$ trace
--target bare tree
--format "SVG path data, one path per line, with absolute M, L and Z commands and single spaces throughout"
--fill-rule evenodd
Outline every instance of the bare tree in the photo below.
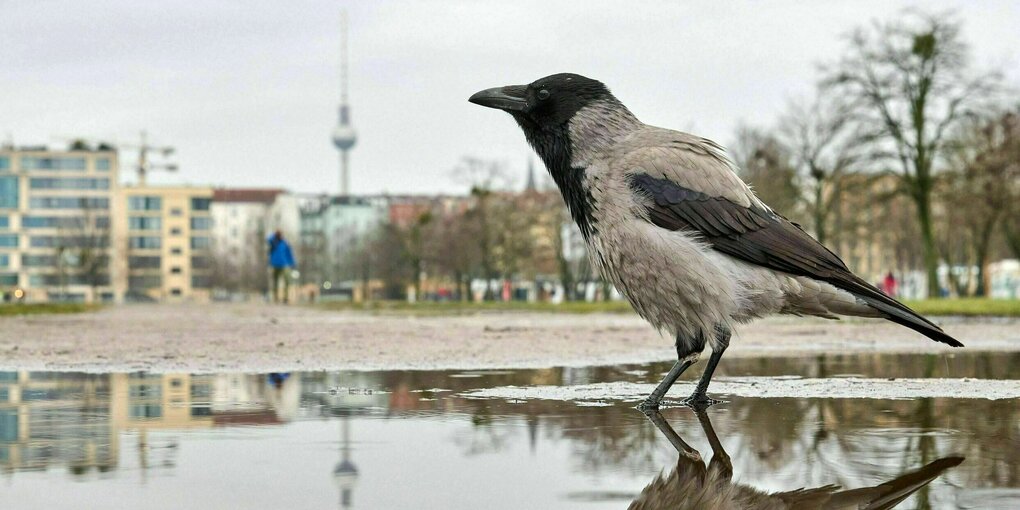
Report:
M 427 227 L 427 233 L 424 238 L 426 257 L 429 265 L 437 272 L 445 275 L 454 283 L 459 299 L 466 300 L 470 299 L 469 284 L 471 276 L 477 271 L 480 264 L 480 249 L 477 230 L 478 222 L 470 220 L 468 211 L 436 217 Z
M 472 157 L 464 157 L 461 162 L 452 172 L 452 176 L 455 181 L 470 186 L 470 192 L 475 200 L 475 208 L 467 218 L 476 222 L 477 241 L 479 252 L 481 277 L 486 281 L 486 288 L 483 299 L 490 300 L 495 296 L 489 283 L 499 275 L 493 251 L 493 246 L 496 238 L 499 219 L 493 209 L 493 196 L 495 191 L 509 188 L 511 181 L 504 165 L 499 162 Z
M 111 237 L 110 218 L 107 210 L 94 207 L 90 199 L 82 198 L 77 216 L 58 218 L 58 233 L 55 248 L 62 298 L 66 298 L 66 288 L 69 276 L 73 281 L 89 285 L 93 300 L 97 297 L 99 287 L 110 284 L 110 253 Z
M 823 90 L 810 102 L 791 102 L 779 122 L 779 132 L 782 142 L 791 151 L 797 170 L 808 182 L 808 192 L 801 197 L 809 209 L 814 234 L 818 241 L 824 244 L 830 240 L 831 229 L 829 225 L 831 216 L 840 214 L 841 209 L 838 205 L 845 187 L 844 177 L 864 156 L 861 146 L 861 137 L 849 119 L 846 105 Z M 837 217 L 836 224 L 842 223 Z
M 970 71 L 968 50 L 960 35 L 960 23 L 951 16 L 910 12 L 905 16 L 888 23 L 876 22 L 869 27 L 857 29 L 849 35 L 846 56 L 825 69 L 826 77 L 824 84 L 851 102 L 856 122 L 876 141 L 875 153 L 888 152 L 905 191 L 915 204 L 928 280 L 928 297 L 938 297 L 937 269 L 939 260 L 933 227 L 932 196 L 935 184 L 934 172 L 948 134 L 967 114 L 980 108 L 998 86 L 999 76 L 993 73 L 975 75 Z
M 741 172 L 741 177 L 753 187 L 757 195 L 777 211 L 792 218 L 796 217 L 796 209 L 801 197 L 791 151 L 774 136 L 763 129 L 743 125 L 738 128 L 735 142 L 731 147 L 731 151 Z
M 962 126 L 947 145 L 949 169 L 940 183 L 940 197 L 945 203 L 949 223 L 943 231 L 942 244 L 948 252 L 943 256 L 951 266 L 960 264 L 961 260 L 977 269 L 974 278 L 974 295 L 986 296 L 988 288 L 987 265 L 990 259 L 994 238 L 1001 225 L 1006 226 L 1007 215 L 1014 203 L 1020 199 L 1020 118 L 1014 111 L 987 118 L 974 118 Z M 958 290 L 966 287 L 958 282 Z

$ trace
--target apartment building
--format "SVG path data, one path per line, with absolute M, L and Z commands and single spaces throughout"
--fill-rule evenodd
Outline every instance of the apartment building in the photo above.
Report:
M 124 213 L 114 217 L 114 230 L 124 233 L 121 245 L 126 255 L 121 262 L 127 275 L 126 298 L 133 301 L 208 301 L 212 282 L 212 218 L 210 212 L 213 195 L 213 188 L 184 186 L 126 186 L 121 189 L 120 200 Z
M 58 300 L 83 301 L 118 301 L 123 294 L 123 275 L 116 272 L 116 253 L 111 219 L 119 214 L 116 197 L 119 189 L 117 153 L 112 150 L 82 150 L 56 151 L 40 147 L 0 148 L 0 298 L 8 300 L 18 298 L 33 301 Z

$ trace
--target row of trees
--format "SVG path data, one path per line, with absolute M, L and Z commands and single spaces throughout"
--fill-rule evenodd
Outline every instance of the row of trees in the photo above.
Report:
M 513 183 L 504 165 L 498 162 L 466 156 L 452 172 L 454 179 L 470 188 L 469 196 L 449 201 L 436 200 L 429 204 L 422 203 L 416 216 L 411 221 L 383 223 L 377 230 L 352 242 L 352 248 L 331 264 L 333 272 L 342 279 L 360 281 L 367 287 L 371 280 L 382 280 L 386 297 L 401 297 L 409 287 L 419 296 L 442 288 L 448 290 L 450 298 L 469 299 L 471 281 L 496 281 L 512 279 L 540 280 L 546 277 L 555 278 L 569 284 L 579 278 L 590 278 L 586 261 L 564 259 L 562 227 L 566 219 L 558 192 L 533 190 L 517 193 L 509 191 Z M 483 299 L 494 299 L 500 289 L 490 285 L 483 291 Z
M 741 127 L 732 151 L 746 178 L 765 201 L 801 223 L 821 241 L 837 250 L 862 230 L 888 231 L 899 269 L 924 268 L 929 298 L 939 296 L 938 266 L 975 267 L 977 271 L 951 272 L 952 284 L 958 293 L 986 294 L 986 264 L 996 256 L 1010 254 L 1020 258 L 1017 232 L 1020 227 L 1020 139 L 1018 111 L 1000 72 L 975 70 L 958 22 L 953 16 L 910 12 L 900 19 L 859 28 L 847 37 L 844 55 L 822 66 L 816 93 L 811 100 L 791 102 L 784 114 L 770 127 Z

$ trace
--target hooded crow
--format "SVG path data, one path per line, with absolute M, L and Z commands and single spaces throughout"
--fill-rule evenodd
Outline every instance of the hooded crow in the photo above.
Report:
M 887 319 L 912 329 L 936 341 L 959 347 L 961 343 L 921 316 L 852 273 L 840 258 L 757 198 L 736 173 L 736 166 L 719 144 L 698 136 L 642 124 L 601 82 L 574 74 L 555 74 L 526 85 L 506 86 L 481 91 L 471 96 L 469 102 L 510 112 L 554 179 L 586 243 L 593 266 L 625 296 L 638 314 L 660 330 L 674 335 L 678 361 L 640 408 L 655 409 L 677 378 L 698 359 L 707 344 L 713 352 L 694 393 L 684 402 L 697 408 L 712 404 L 706 393 L 711 377 L 729 342 L 733 325 L 773 314 L 809 315 L 834 319 L 841 315 Z

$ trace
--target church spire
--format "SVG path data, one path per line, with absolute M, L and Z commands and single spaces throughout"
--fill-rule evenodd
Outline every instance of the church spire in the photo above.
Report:
M 534 170 L 533 159 L 529 157 L 528 162 L 528 166 L 527 181 L 525 191 L 537 191 L 535 176 Z

